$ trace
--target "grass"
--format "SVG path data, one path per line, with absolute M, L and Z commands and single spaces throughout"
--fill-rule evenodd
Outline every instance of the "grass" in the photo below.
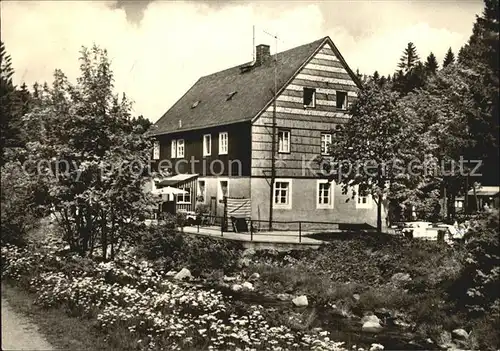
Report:
M 2 296 L 7 300 L 14 311 L 27 317 L 37 326 L 42 334 L 46 337 L 47 341 L 57 349 L 86 351 L 103 350 L 120 351 L 127 347 L 126 342 L 128 338 L 125 333 L 114 333 L 114 338 L 106 341 L 106 336 L 98 332 L 95 328 L 91 320 L 68 316 L 64 310 L 56 308 L 46 309 L 41 308 L 33 303 L 35 298 L 34 295 L 27 292 L 10 284 L 2 282 Z

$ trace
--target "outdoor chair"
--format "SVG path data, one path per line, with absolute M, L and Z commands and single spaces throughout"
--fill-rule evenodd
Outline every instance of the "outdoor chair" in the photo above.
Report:
M 233 216 L 231 217 L 230 217 L 233 229 L 234 233 L 248 232 L 248 226 L 247 222 L 245 218 L 238 218 Z

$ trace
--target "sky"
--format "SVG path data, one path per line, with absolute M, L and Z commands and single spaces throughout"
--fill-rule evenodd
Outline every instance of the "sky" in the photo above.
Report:
M 277 50 L 282 51 L 329 35 L 351 68 L 370 75 L 376 70 L 381 74 L 392 74 L 407 43 L 411 41 L 415 44 L 422 60 L 432 51 L 440 63 L 449 47 L 456 53 L 469 38 L 476 15 L 482 13 L 483 5 L 482 0 L 440 1 L 414 0 L 359 1 L 354 0 L 306 1 L 93 1 L 1 1 L 1 34 L 15 70 L 15 84 L 52 81 L 54 69 L 61 69 L 73 83 L 79 75 L 78 57 L 82 46 L 91 47 L 94 43 L 107 50 L 115 76 L 115 93 L 125 92 L 134 102 L 134 113 L 156 121 L 202 76 L 252 60 L 253 50 L 252 26 L 255 26 L 255 44 L 269 44 L 273 53 L 276 49 L 275 40 L 267 33 L 278 34 Z

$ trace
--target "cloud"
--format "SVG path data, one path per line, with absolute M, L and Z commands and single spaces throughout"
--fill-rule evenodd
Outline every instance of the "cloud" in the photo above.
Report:
M 113 1 L 90 1 L 72 2 L 30 1 L 14 2 L 2 2 L 2 38 L 13 61 L 16 83 L 25 82 L 30 85 L 36 82 L 51 81 L 54 68 L 62 69 L 73 82 L 79 74 L 78 56 L 81 45 L 90 46 L 94 43 L 108 50 L 115 76 L 115 92 L 124 92 L 135 101 L 134 112 L 155 121 L 201 76 L 252 60 L 252 25 L 256 25 L 256 44 L 269 43 L 274 52 L 274 40 L 262 31 L 279 34 L 278 47 L 280 51 L 315 40 L 326 35 L 332 38 L 351 67 L 365 73 L 371 73 L 376 70 L 383 74 L 392 73 L 407 42 L 413 40 L 423 60 L 431 50 L 441 60 L 450 45 L 455 52 L 469 38 L 475 13 L 481 10 L 482 4 L 467 7 L 450 3 L 435 3 L 435 10 L 418 4 L 414 5 L 403 2 L 348 2 L 336 1 L 315 3 L 300 1 L 285 4 L 276 2 L 228 2 L 215 6 L 211 3 L 158 1 L 124 5 Z M 135 20 L 131 20 L 130 12 L 135 13 Z

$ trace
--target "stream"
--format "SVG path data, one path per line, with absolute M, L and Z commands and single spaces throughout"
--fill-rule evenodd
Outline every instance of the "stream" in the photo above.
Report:
M 291 301 L 282 301 L 277 298 L 265 295 L 256 291 L 241 291 L 235 292 L 229 287 L 218 284 L 202 282 L 204 283 L 193 284 L 195 287 L 208 290 L 213 289 L 220 292 L 226 297 L 234 301 L 238 301 L 250 305 L 262 305 L 267 311 L 272 309 L 289 314 L 296 313 L 307 315 L 314 313 L 316 315 L 310 327 L 313 328 L 319 327 L 329 332 L 332 340 L 340 341 L 344 342 L 347 347 L 354 345 L 368 350 L 373 343 L 382 344 L 385 350 L 428 350 L 438 348 L 435 344 L 430 343 L 407 330 L 393 323 L 391 319 L 386 319 L 383 329 L 378 333 L 369 333 L 361 331 L 361 318 L 357 317 L 346 317 L 342 315 L 336 310 L 330 307 L 319 307 L 310 305 L 306 307 L 294 307 Z M 384 320 L 380 315 L 379 319 Z

